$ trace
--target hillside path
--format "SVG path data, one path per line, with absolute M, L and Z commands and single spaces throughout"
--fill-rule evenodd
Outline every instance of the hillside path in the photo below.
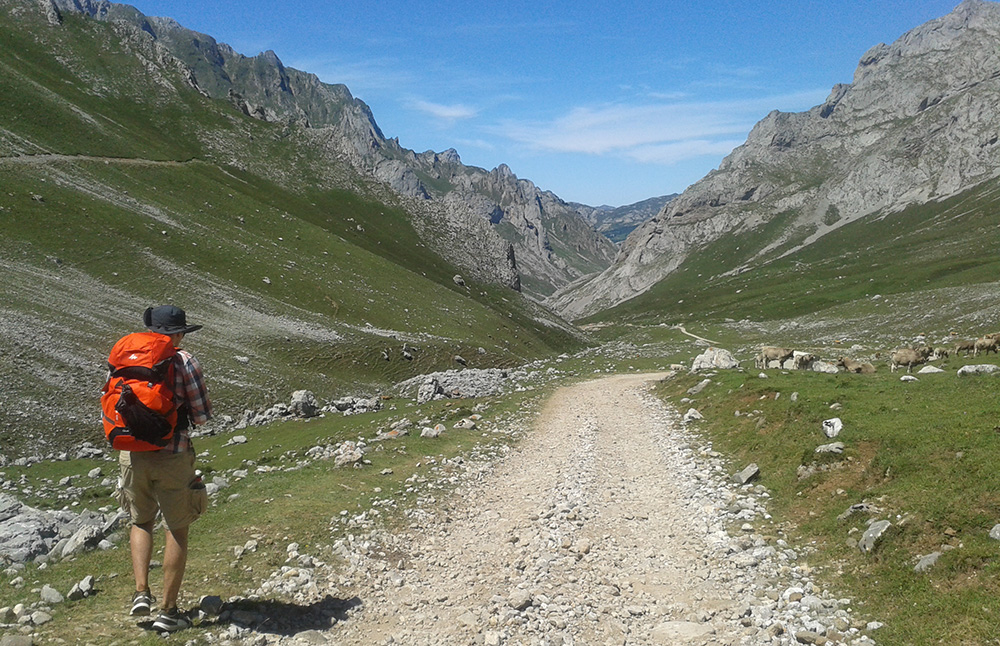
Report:
M 338 596 L 360 598 L 360 606 L 327 630 L 310 636 L 317 643 L 357 644 L 456 645 L 705 645 L 788 643 L 793 624 L 811 621 L 786 612 L 796 606 L 780 599 L 780 592 L 794 583 L 808 594 L 812 583 L 777 581 L 776 573 L 791 576 L 787 553 L 767 547 L 759 536 L 729 537 L 724 529 L 735 521 L 733 509 L 742 510 L 743 518 L 767 516 L 762 507 L 727 479 L 717 455 L 686 431 L 679 414 L 648 393 L 650 383 L 663 374 L 618 375 L 565 387 L 551 396 L 529 434 L 510 453 L 458 487 L 460 495 L 441 515 L 414 516 L 408 528 L 352 556 L 356 567 L 341 578 Z M 286 639 L 305 644 L 301 636 Z

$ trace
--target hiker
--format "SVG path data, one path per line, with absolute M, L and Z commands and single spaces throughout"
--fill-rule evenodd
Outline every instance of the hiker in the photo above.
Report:
M 211 406 L 200 366 L 192 355 L 179 347 L 185 335 L 200 329 L 202 325 L 187 325 L 185 311 L 175 306 L 165 305 L 145 310 L 143 320 L 152 335 L 144 333 L 132 335 L 152 345 L 158 342 L 166 348 L 163 352 L 171 359 L 159 362 L 172 366 L 167 386 L 172 390 L 177 420 L 163 447 L 161 441 L 147 447 L 136 444 L 133 449 L 120 451 L 122 506 L 131 516 L 130 547 L 136 589 L 131 602 L 130 616 L 148 616 L 155 599 L 150 590 L 148 577 L 153 547 L 154 522 L 159 511 L 166 525 L 161 610 L 152 627 L 158 631 L 173 632 L 191 626 L 191 620 L 177 608 L 177 600 L 186 567 L 189 525 L 205 511 L 208 493 L 194 468 L 195 453 L 188 434 L 191 424 L 202 424 L 211 418 Z M 130 429 L 118 427 L 116 431 L 127 434 Z M 158 335 L 168 336 L 170 344 L 166 344 Z M 108 413 L 105 407 L 105 423 L 108 428 Z M 132 351 L 129 358 L 142 353 Z M 116 379 L 114 371 L 108 384 Z M 134 389 L 138 394 L 141 384 Z M 119 373 L 128 374 L 123 368 Z

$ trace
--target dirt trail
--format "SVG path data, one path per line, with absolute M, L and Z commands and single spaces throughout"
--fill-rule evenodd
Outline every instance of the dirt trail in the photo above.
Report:
M 156 160 L 137 158 L 106 157 L 100 156 L 52 154 L 39 154 L 12 156 L 0 156 L 0 164 L 27 165 L 39 165 L 57 163 L 87 162 L 139 166 L 163 166 L 176 167 L 192 163 L 192 161 Z
M 648 383 L 663 375 L 619 375 L 563 388 L 551 397 L 530 433 L 515 450 L 460 489 L 461 499 L 441 516 L 415 516 L 409 528 L 362 552 L 382 558 L 354 557 L 355 569 L 344 577 L 336 594 L 361 599 L 359 608 L 322 634 L 333 644 L 471 645 L 747 644 L 794 643 L 788 631 L 808 624 L 780 594 L 788 585 L 809 595 L 812 583 L 777 580 L 793 576 L 789 553 L 766 545 L 760 536 L 729 537 L 724 529 L 735 520 L 767 516 L 748 487 L 740 489 L 729 483 L 716 456 L 687 434 L 679 415 L 648 394 Z M 826 599 L 829 615 L 837 604 Z

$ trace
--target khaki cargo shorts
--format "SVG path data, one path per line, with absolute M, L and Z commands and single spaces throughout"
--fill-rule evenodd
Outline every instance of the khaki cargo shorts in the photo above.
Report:
M 142 525 L 154 521 L 159 511 L 168 529 L 182 529 L 188 526 L 207 509 L 207 492 L 200 480 L 196 480 L 194 467 L 195 455 L 193 451 L 174 453 L 166 451 L 133 452 L 121 451 L 119 457 L 121 472 L 119 499 L 123 510 L 129 514 L 134 525 Z

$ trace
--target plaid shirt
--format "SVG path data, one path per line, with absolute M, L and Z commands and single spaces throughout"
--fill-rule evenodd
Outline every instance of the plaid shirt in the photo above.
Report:
M 193 355 L 186 351 L 178 348 L 174 361 L 174 372 L 175 376 L 174 395 L 182 416 L 186 410 L 187 417 L 191 424 L 199 425 L 204 423 L 212 417 L 211 404 L 200 365 Z M 191 447 L 188 428 L 183 428 L 176 431 L 170 444 L 162 450 L 177 453 L 188 451 Z

